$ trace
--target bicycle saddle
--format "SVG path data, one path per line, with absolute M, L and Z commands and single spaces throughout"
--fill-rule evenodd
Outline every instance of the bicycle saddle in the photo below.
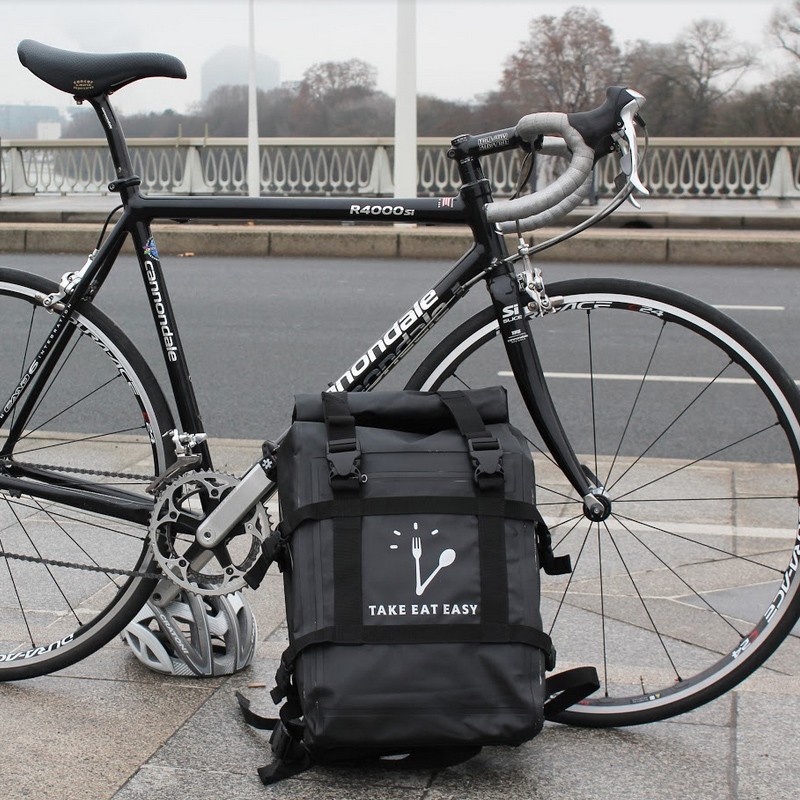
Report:
M 129 53 L 109 54 L 81 53 L 54 48 L 26 38 L 19 45 L 17 51 L 21 63 L 38 77 L 56 89 L 72 94 L 77 98 L 88 98 L 112 92 L 134 81 L 148 77 L 165 77 L 186 79 L 186 69 L 179 59 L 171 55 L 156 53 Z

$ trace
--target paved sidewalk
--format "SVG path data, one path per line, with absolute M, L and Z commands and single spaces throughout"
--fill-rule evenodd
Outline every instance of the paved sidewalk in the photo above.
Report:
M 643 200 L 641 212 L 626 204 L 607 220 L 543 254 L 547 261 L 800 266 L 800 201 L 744 200 Z M 181 254 L 243 256 L 303 256 L 456 259 L 472 241 L 466 228 L 404 225 L 361 225 L 177 224 L 158 223 L 154 227 L 162 255 Z M 99 231 L 99 223 L 116 204 L 116 196 L 5 196 L 0 199 L 0 251 L 4 256 L 18 252 L 47 253 L 70 252 L 85 254 L 93 250 Z M 536 232 L 535 242 L 541 242 L 565 229 L 553 228 Z M 577 222 L 598 209 L 584 206 L 568 217 Z
M 795 769 L 800 760 L 800 659 L 791 657 L 799 641 L 787 642 L 773 661 L 732 692 L 695 712 L 664 722 L 628 729 L 584 730 L 549 724 L 541 735 L 521 748 L 486 748 L 480 756 L 460 766 L 436 771 L 400 772 L 371 767 L 359 770 L 319 768 L 269 789 L 262 786 L 254 769 L 269 760 L 267 734 L 249 729 L 242 721 L 234 698 L 235 689 L 244 689 L 258 711 L 269 711 L 268 692 L 285 639 L 281 577 L 271 573 L 260 590 L 249 595 L 259 623 L 259 645 L 255 665 L 237 675 L 221 679 L 166 678 L 147 671 L 118 640 L 89 659 L 59 674 L 0 686 L 0 783 L 9 797 L 29 797 L 38 800 L 176 800 L 258 800 L 268 797 L 351 800 L 537 800 L 600 800 L 623 797 L 627 800 L 747 800 L 796 794 Z M 228 441 L 214 446 L 218 469 L 239 474 L 259 455 L 260 442 Z

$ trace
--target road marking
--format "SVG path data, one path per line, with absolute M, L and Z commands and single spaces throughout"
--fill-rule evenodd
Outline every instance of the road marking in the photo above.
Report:
M 785 306 L 750 305 L 714 305 L 713 307 L 720 310 L 745 310 L 768 311 L 776 311 L 778 312 L 787 310 Z
M 630 381 L 641 382 L 644 376 L 645 382 L 716 384 L 750 385 L 755 382 L 749 378 L 726 378 L 720 377 L 715 379 L 711 377 L 697 376 L 651 375 L 646 376 L 630 374 L 597 373 L 593 375 L 586 373 L 558 372 L 545 372 L 545 378 L 586 380 L 588 379 L 603 380 Z M 513 377 L 513 373 L 509 371 L 498 371 L 498 377 Z

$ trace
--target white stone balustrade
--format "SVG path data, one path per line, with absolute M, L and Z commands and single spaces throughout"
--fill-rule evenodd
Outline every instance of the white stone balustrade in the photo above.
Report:
M 651 139 L 642 179 L 654 198 L 800 198 L 800 139 L 699 138 L 695 139 Z M 352 196 L 392 196 L 394 189 L 392 177 L 393 142 L 392 138 L 353 138 L 283 139 L 264 138 L 260 142 L 261 195 Z M 142 179 L 143 190 L 152 194 L 246 194 L 246 143 L 244 139 L 205 138 L 178 138 L 174 139 L 132 139 L 129 144 L 135 171 Z M 37 194 L 105 193 L 114 173 L 104 140 L 6 140 L 0 143 L 0 188 L 3 194 Z M 436 138 L 420 138 L 418 149 L 418 193 L 420 197 L 455 195 L 458 182 L 454 163 L 447 158 L 448 140 Z M 485 158 L 485 167 L 498 198 L 514 192 L 520 163 L 520 152 L 507 152 Z M 599 162 L 595 176 L 596 197 L 612 196 L 618 165 L 612 157 Z M 543 186 L 562 167 L 555 158 L 537 158 L 536 182 Z

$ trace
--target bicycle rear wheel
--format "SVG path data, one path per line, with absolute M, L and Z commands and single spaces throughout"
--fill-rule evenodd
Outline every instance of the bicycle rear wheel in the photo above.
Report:
M 0 490 L 0 681 L 29 678 L 63 668 L 89 655 L 119 633 L 144 603 L 155 584 L 156 570 L 147 541 L 147 524 L 127 521 L 20 491 Z M 0 462 L 0 475 L 22 477 L 39 484 L 90 487 L 97 496 L 114 491 L 142 505 L 152 503 L 144 488 L 171 460 L 162 437 L 172 426 L 170 412 L 152 372 L 132 344 L 110 320 L 88 303 L 73 316 L 74 329 L 61 361 L 41 393 L 22 437 Z M 0 393 L 6 402 L 57 318 L 43 307 L 41 298 L 58 289 L 52 282 L 14 270 L 0 269 Z M 0 428 L 0 447 L 6 446 L 14 412 Z
M 757 340 L 722 313 L 692 298 L 661 287 L 615 279 L 584 279 L 549 284 L 550 297 L 564 297 L 557 313 L 530 321 L 561 421 L 582 463 L 601 481 L 612 503 L 607 520 L 594 524 L 584 516 L 581 500 L 545 452 L 508 371 L 493 309 L 486 309 L 460 326 L 430 354 L 411 379 L 407 388 L 429 390 L 501 383 L 509 389 L 512 418 L 537 451 L 537 503 L 551 531 L 556 555 L 571 554 L 574 572 L 567 576 L 542 576 L 542 615 L 559 653 L 559 667 L 595 664 L 601 677 L 601 691 L 563 713 L 558 721 L 585 726 L 630 725 L 658 720 L 693 709 L 732 688 L 771 656 L 770 671 L 794 670 L 800 651 L 795 624 L 800 613 L 799 585 L 798 478 L 800 471 L 800 395 L 782 368 Z

